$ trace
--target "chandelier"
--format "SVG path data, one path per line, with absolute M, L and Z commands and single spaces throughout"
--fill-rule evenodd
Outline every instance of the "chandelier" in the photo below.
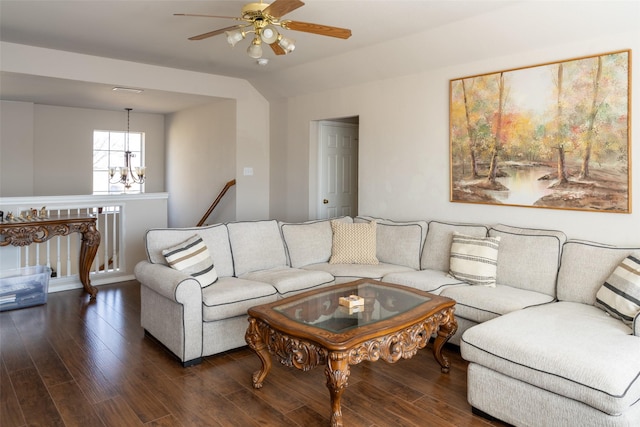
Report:
M 130 151 L 130 112 L 133 108 L 124 108 L 127 112 L 127 130 L 125 137 L 124 166 L 118 168 L 116 167 L 110 167 L 109 170 L 110 182 L 113 184 L 119 183 L 123 184 L 126 190 L 130 189 L 133 184 L 143 184 L 145 181 L 145 175 L 146 169 L 144 166 L 132 167 L 131 159 L 136 155 Z M 119 176 L 114 182 L 114 178 L 118 169 L 119 171 Z

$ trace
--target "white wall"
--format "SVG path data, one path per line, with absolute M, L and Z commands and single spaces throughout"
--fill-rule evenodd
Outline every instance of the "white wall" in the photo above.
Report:
M 191 108 L 167 116 L 167 143 L 166 147 L 168 179 L 166 185 L 170 196 L 169 227 L 191 227 L 196 225 L 227 182 L 236 178 L 236 103 L 233 99 L 207 105 Z M 236 191 L 235 186 L 226 194 L 207 221 L 208 224 L 232 221 L 236 218 Z M 194 176 L 200 179 L 193 182 Z
M 33 103 L 0 101 L 0 196 L 9 196 L 32 195 L 34 186 L 34 166 L 32 161 L 34 154 L 34 107 Z
M 92 194 L 93 130 L 126 130 L 126 112 L 41 105 L 35 105 L 34 138 L 34 195 L 40 196 L 65 195 L 83 195 Z M 137 113 L 133 111 L 130 116 L 130 131 L 145 133 L 145 164 L 148 171 L 145 191 L 151 193 L 164 191 L 164 115 Z
M 2 153 L 3 165 L 0 176 L 3 185 L 0 189 L 0 197 L 21 196 L 92 195 L 93 130 L 126 130 L 126 112 L 91 109 L 74 108 L 2 101 Z M 133 112 L 131 116 L 131 131 L 145 131 L 145 161 L 149 172 L 146 185 L 146 193 L 164 192 L 164 115 Z
M 640 172 L 633 175 L 632 214 L 623 214 L 453 203 L 449 202 L 448 84 L 451 79 L 624 49 L 640 50 L 640 28 L 635 24 L 636 31 L 620 32 L 640 9 L 630 3 L 626 14 L 609 17 L 606 1 L 595 4 L 587 16 L 569 2 L 557 6 L 556 13 L 565 15 L 545 15 L 532 4 L 437 29 L 433 32 L 412 36 L 410 46 L 416 46 L 422 40 L 431 42 L 437 40 L 454 52 L 458 47 L 455 43 L 473 33 L 477 48 L 485 52 L 483 60 L 465 61 L 453 54 L 423 72 L 287 99 L 286 104 L 287 115 L 286 150 L 277 145 L 273 148 L 286 153 L 282 157 L 274 158 L 272 170 L 285 170 L 287 187 L 281 200 L 271 202 L 287 205 L 287 220 L 300 220 L 314 217 L 308 202 L 317 186 L 314 170 L 316 149 L 308 143 L 311 122 L 323 118 L 360 116 L 359 213 L 395 219 L 437 219 L 468 222 L 501 223 L 521 226 L 561 229 L 570 237 L 594 240 L 615 244 L 640 244 Z M 537 41 L 531 33 L 529 46 L 513 46 L 514 42 L 523 38 L 519 26 L 523 15 L 531 22 L 546 23 L 539 29 L 543 47 L 535 48 Z M 606 31 L 599 27 L 573 28 L 584 20 L 586 25 L 597 25 L 599 13 Z M 640 150 L 632 151 L 632 166 L 640 167 Z M 633 99 L 632 111 L 640 111 L 640 102 L 637 96 Z M 634 67 L 632 80 L 640 81 L 640 67 Z M 636 112 L 630 127 L 639 129 L 640 121 Z M 576 33 L 593 35 L 576 41 Z M 610 19 L 620 19 L 619 27 Z M 639 140 L 632 135 L 632 146 Z
M 245 80 L 227 77 L 112 59 L 4 42 L 0 42 L 2 53 L 1 71 L 99 83 L 117 86 L 134 87 L 232 99 L 236 100 L 235 111 L 236 134 L 235 149 L 235 177 L 238 183 L 236 187 L 236 220 L 269 218 L 269 105 L 265 98 L 261 95 Z M 192 174 L 189 185 L 197 186 L 202 177 Z M 254 174 L 250 176 L 241 175 L 244 167 L 253 167 Z M 171 180 L 172 176 L 167 176 L 165 180 Z M 150 166 L 149 173 L 153 173 Z

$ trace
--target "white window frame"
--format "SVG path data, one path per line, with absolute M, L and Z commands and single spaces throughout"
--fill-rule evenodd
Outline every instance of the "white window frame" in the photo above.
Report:
M 135 167 L 145 167 L 145 132 L 136 132 L 101 130 L 93 130 L 93 169 L 92 188 L 93 194 L 101 194 L 144 193 L 145 185 L 132 182 L 130 189 L 126 189 L 124 184 L 116 180 L 120 175 L 120 167 L 124 166 L 126 145 L 132 153 L 131 168 L 135 171 Z M 109 178 L 109 168 L 116 168 L 114 178 Z

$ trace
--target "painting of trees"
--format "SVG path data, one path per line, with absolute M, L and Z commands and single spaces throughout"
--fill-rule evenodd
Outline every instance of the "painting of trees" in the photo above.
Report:
M 559 62 L 450 80 L 450 141 L 451 201 L 630 213 L 630 146 L 629 133 L 630 85 L 630 51 L 620 51 Z

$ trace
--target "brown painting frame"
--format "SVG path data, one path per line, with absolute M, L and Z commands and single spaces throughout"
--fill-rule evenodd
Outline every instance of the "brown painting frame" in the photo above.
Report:
M 631 213 L 631 49 L 628 49 L 455 79 L 449 81 L 450 109 L 450 201 L 454 202 L 604 212 Z

